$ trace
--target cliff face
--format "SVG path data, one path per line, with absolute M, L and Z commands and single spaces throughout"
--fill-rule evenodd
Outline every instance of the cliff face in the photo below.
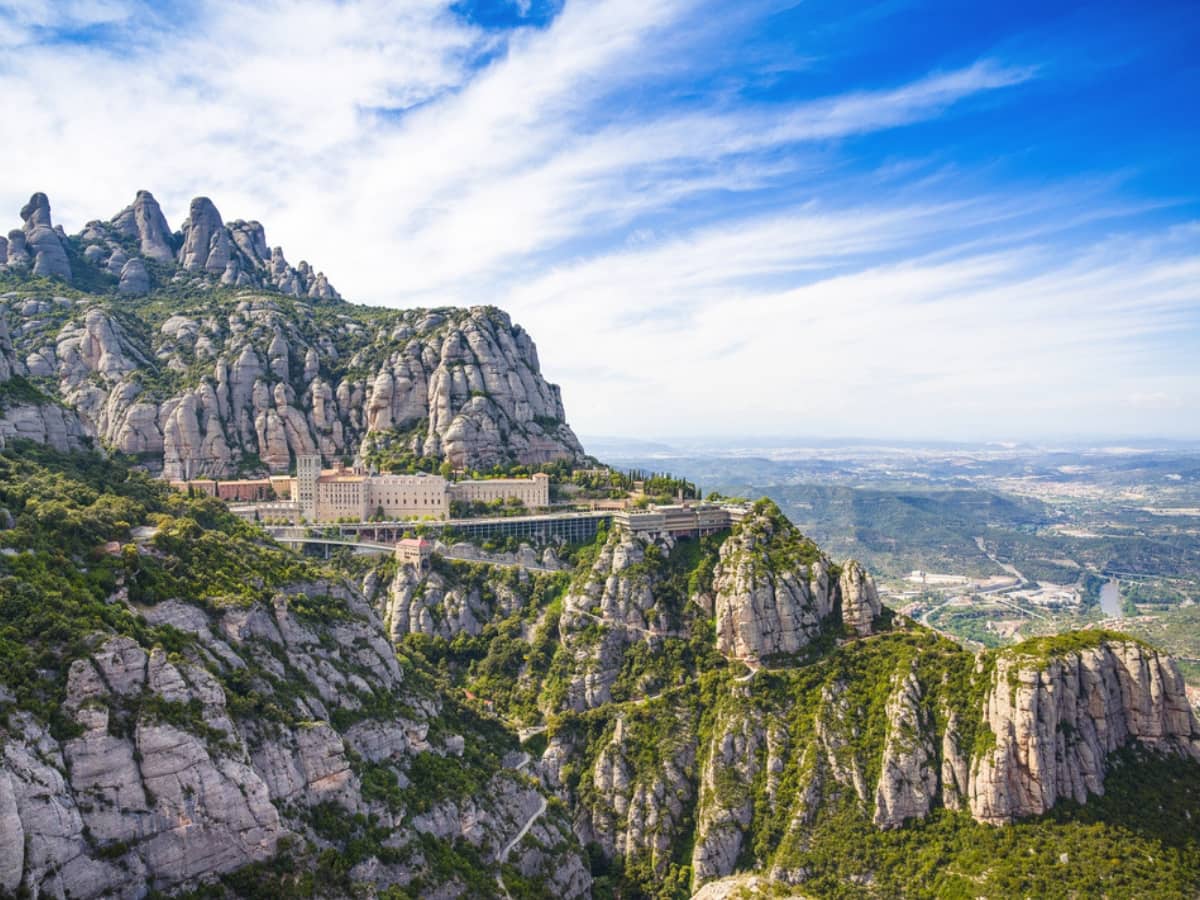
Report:
M 582 449 L 566 422 L 559 389 L 543 380 L 533 340 L 498 309 L 375 311 L 342 303 L 323 276 L 304 264 L 290 268 L 278 247 L 269 251 L 259 222 L 224 222 L 209 199 L 197 197 L 180 234 L 171 234 L 154 197 L 141 191 L 133 203 L 108 222 L 94 222 L 70 240 L 49 226 L 49 204 L 38 194 L 27 210 L 27 231 L 7 242 L 0 272 L 46 274 L 83 284 L 82 295 L 54 298 L 42 290 L 9 293 L 5 317 L 12 336 L 12 372 L 29 378 L 77 414 L 83 432 L 108 447 L 136 455 L 170 478 L 287 471 L 297 455 L 318 452 L 327 460 L 373 452 L 409 460 L 418 455 L 480 469 L 511 462 L 532 464 L 582 456 Z M 53 250 L 76 252 L 77 272 L 59 271 Z M 8 430 L 33 434 L 33 424 L 23 421 Z M 54 272 L 36 270 L 36 260 L 50 254 L 45 264 Z M 253 292 L 266 286 L 280 292 L 269 295 Z
M 667 631 L 666 612 L 658 610 L 653 588 L 655 567 L 647 564 L 647 553 L 660 560 L 670 548 L 614 530 L 587 571 L 579 574 L 564 598 L 559 632 L 564 654 L 569 660 L 565 706 L 576 711 L 594 708 L 612 700 L 612 691 L 627 649 L 638 644 L 651 652 L 660 647 Z
M 881 608 L 872 578 L 852 559 L 837 573 L 829 560 L 783 516 L 773 504 L 759 503 L 721 547 L 719 561 L 712 576 L 718 649 L 728 657 L 752 662 L 773 656 L 797 654 L 829 628 L 842 625 L 862 637 L 871 634 Z
M 426 838 L 471 843 L 483 861 L 497 864 L 503 849 L 530 819 L 535 842 L 515 848 L 505 860 L 542 878 L 564 897 L 587 896 L 590 878 L 561 835 L 566 825 L 541 812 L 542 798 L 513 771 L 498 768 L 478 795 L 444 800 L 417 795 L 419 813 L 370 789 L 386 771 L 403 788 L 422 754 L 453 760 L 475 739 L 442 731 L 439 701 L 409 689 L 380 623 L 361 598 L 341 586 L 308 585 L 311 594 L 348 610 L 326 625 L 294 614 L 282 594 L 270 609 L 255 605 L 214 616 L 188 604 L 170 601 L 142 611 L 148 623 L 171 626 L 197 638 L 196 652 L 173 658 L 160 648 L 147 650 L 128 637 L 110 637 L 70 667 L 64 711 L 71 737 L 58 738 L 28 713 L 13 713 L 5 726 L 0 786 L 0 889 L 74 897 L 142 897 L 150 889 L 167 890 L 273 858 L 296 835 L 328 844 L 311 812 L 332 807 L 339 818 L 369 817 L 389 835 L 384 843 L 400 861 L 365 860 L 349 875 L 354 882 L 405 885 L 424 872 L 421 855 L 394 851 Z M 228 676 L 246 682 L 277 715 L 244 715 L 247 696 L 228 695 Z
M 972 761 L 969 810 L 977 820 L 998 824 L 1045 812 L 1065 797 L 1084 804 L 1090 794 L 1103 794 L 1108 755 L 1129 744 L 1200 759 L 1200 731 L 1184 691 L 1183 682 L 1175 663 L 1141 644 L 1130 641 L 1106 643 L 1042 660 L 1018 653 L 1000 654 L 985 708 L 984 722 L 994 739 L 994 746 Z
M 583 452 L 566 423 L 558 390 L 541 379 L 532 342 L 502 314 L 489 310 L 457 311 L 447 316 L 418 312 L 392 313 L 368 330 L 343 321 L 318 319 L 309 310 L 263 297 L 167 318 L 147 336 L 138 321 L 86 300 L 44 315 L 41 304 L 14 306 L 12 315 L 21 334 L 15 343 L 22 371 L 50 380 L 65 403 L 77 410 L 84 428 L 104 445 L 160 463 L 164 477 L 231 476 L 252 460 L 271 472 L 286 471 L 297 455 L 318 452 L 328 460 L 363 453 L 377 442 L 404 453 L 447 459 L 457 465 L 488 467 L 503 460 L 538 463 Z
M 1044 812 L 1065 796 L 1080 800 L 1103 792 L 1107 756 L 1132 744 L 1196 758 L 1197 732 L 1175 666 L 1145 647 L 1099 632 L 980 657 L 883 613 L 871 578 L 854 560 L 839 566 L 826 558 L 768 503 L 761 503 L 724 540 L 662 542 L 614 530 L 587 554 L 562 591 L 556 619 L 525 589 L 436 572 L 422 578 L 403 568 L 381 597 L 396 640 L 417 632 L 488 656 L 471 664 L 471 671 L 493 673 L 464 685 L 493 699 L 495 676 L 513 657 L 499 636 L 523 635 L 522 661 L 508 671 L 526 698 L 513 709 L 517 717 L 554 715 L 536 773 L 572 809 L 575 836 L 657 884 L 687 879 L 693 886 L 754 870 L 779 885 L 802 885 L 812 874 L 811 846 L 831 818 L 850 811 L 864 826 L 893 831 L 945 808 L 968 810 L 979 823 L 998 823 Z M 726 669 L 723 659 L 746 664 Z
M 378 451 L 403 456 L 427 456 L 474 468 L 512 461 L 534 464 L 582 455 L 582 448 L 567 424 L 559 391 L 540 376 L 535 345 L 505 314 L 490 309 L 393 312 L 370 316 L 361 326 L 350 316 L 316 315 L 311 307 L 267 297 L 198 305 L 153 323 L 89 299 L 45 301 L 16 296 L 6 310 L 14 333 L 12 371 L 36 379 L 77 414 L 84 432 L 108 447 L 137 455 L 169 477 L 229 476 L 244 470 L 286 471 L 296 455 L 318 452 L 328 460 Z
M 57 404 L 21 378 L 24 367 L 16 356 L 7 323 L 8 307 L 0 301 L 0 449 L 12 439 L 29 439 L 61 451 L 80 450 L 87 446 L 83 428 L 74 412 Z M 13 382 L 13 376 L 17 376 L 18 382 Z

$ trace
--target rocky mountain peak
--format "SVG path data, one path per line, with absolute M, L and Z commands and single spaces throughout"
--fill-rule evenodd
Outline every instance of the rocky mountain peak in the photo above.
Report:
M 830 564 L 814 544 L 802 535 L 770 501 L 759 501 L 722 546 L 713 578 L 718 649 L 729 657 L 748 660 L 798 652 L 818 636 L 833 608 L 834 598 L 829 576 Z
M 72 273 L 60 228 L 56 229 L 52 224 L 50 203 L 46 194 L 38 192 L 32 195 L 29 202 L 20 209 L 20 216 L 24 224 L 21 231 L 10 232 L 5 262 L 7 268 L 23 270 L 31 266 L 32 275 L 56 277 L 71 281 Z
M 52 228 L 49 199 L 44 192 L 36 192 L 31 197 L 28 203 L 23 206 L 20 212 L 20 216 L 27 228 L 43 225 Z
M 85 261 L 101 273 L 101 279 L 126 295 L 147 293 L 166 278 L 175 283 L 273 289 L 294 297 L 318 300 L 342 299 L 323 272 L 316 271 L 306 262 L 295 268 L 286 261 L 282 248 L 269 249 L 261 222 L 236 220 L 226 225 L 212 199 L 203 196 L 194 198 L 179 233 L 173 233 L 153 193 L 139 189 L 133 202 L 107 221 L 91 220 L 79 234 L 69 238 L 51 219 L 50 204 L 46 194 L 38 192 L 21 208 L 22 229 L 10 231 L 7 238 L 0 238 L 0 272 L 29 272 L 75 283 L 68 251 L 79 250 Z M 139 259 L 127 273 L 124 266 L 133 259 Z
M 120 235 L 138 240 L 141 252 L 145 256 L 158 262 L 168 263 L 174 260 L 171 231 L 157 201 L 149 191 L 139 190 L 133 203 L 126 207 L 111 220 L 111 226 Z
M 759 501 L 721 548 L 719 561 L 714 571 L 714 601 L 719 649 L 732 658 L 754 661 L 770 656 L 799 653 L 828 627 L 837 625 L 836 611 L 840 609 L 841 626 L 861 638 L 873 633 L 882 608 L 874 581 L 857 561 L 850 560 L 838 570 L 806 536 L 802 535 L 771 500 Z

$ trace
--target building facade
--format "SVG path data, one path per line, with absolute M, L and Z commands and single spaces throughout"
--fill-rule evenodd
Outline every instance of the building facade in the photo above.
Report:
M 537 473 L 528 479 L 494 479 L 456 482 L 448 485 L 448 490 L 451 501 L 470 503 L 476 502 L 487 503 L 516 499 L 531 510 L 550 506 L 550 476 L 544 473 Z
M 359 468 L 349 468 L 339 463 L 328 469 L 323 468 L 319 455 L 298 457 L 296 476 L 224 482 L 205 480 L 171 482 L 172 486 L 181 491 L 193 490 L 231 501 L 256 504 L 287 499 L 299 518 L 312 523 L 332 523 L 345 520 L 362 521 L 379 518 L 387 520 L 442 520 L 450 518 L 451 502 L 486 503 L 516 499 L 531 510 L 550 506 L 550 477 L 540 472 L 527 479 L 494 479 L 451 483 L 441 476 L 426 474 L 371 474 Z

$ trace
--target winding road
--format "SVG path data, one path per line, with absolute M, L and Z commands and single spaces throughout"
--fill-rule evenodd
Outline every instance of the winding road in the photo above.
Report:
M 515 836 L 503 849 L 497 858 L 498 865 L 502 866 L 506 861 L 510 853 L 515 847 L 526 835 L 535 822 L 545 813 L 548 805 L 546 796 L 541 796 L 538 808 L 522 827 Z M 497 883 L 503 895 L 511 900 L 511 896 L 504 883 L 502 872 L 497 870 L 496 879 Z

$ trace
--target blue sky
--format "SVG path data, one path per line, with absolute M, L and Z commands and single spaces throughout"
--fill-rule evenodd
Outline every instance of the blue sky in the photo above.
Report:
M 6 99 L 0 206 L 15 212 L 33 190 L 44 190 L 69 231 L 119 210 L 139 188 L 152 189 L 177 227 L 192 195 L 208 194 L 227 218 L 259 218 L 293 261 L 311 260 L 351 300 L 397 306 L 493 303 L 509 310 L 537 339 L 545 374 L 562 385 L 569 416 L 580 432 L 651 436 L 849 435 L 977 440 L 1109 436 L 1200 437 L 1200 122 L 1200 14 L 1193 3 L 697 2 L 686 0 L 383 2 L 140 3 L 136 2 L 0 3 L 0 91 Z

